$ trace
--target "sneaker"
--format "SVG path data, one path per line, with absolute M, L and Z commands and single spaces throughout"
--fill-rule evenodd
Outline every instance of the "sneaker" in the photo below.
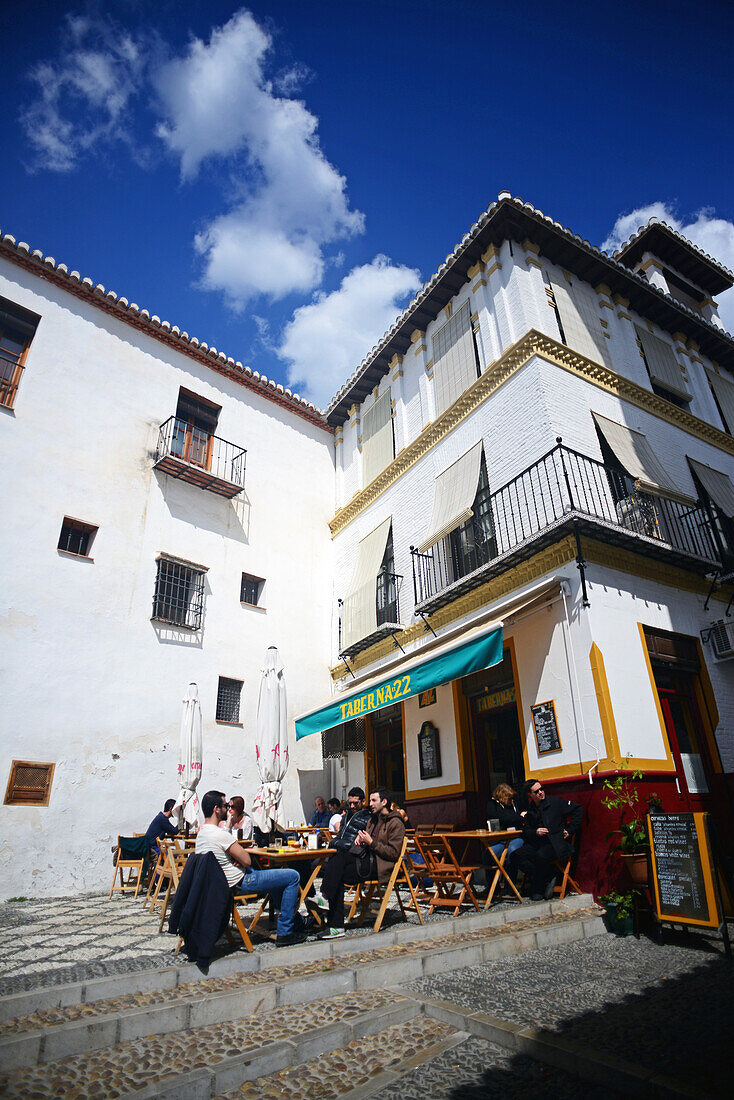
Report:
M 314 903 L 321 909 L 328 909 L 328 902 L 323 895 L 318 891 L 313 898 Z
M 345 932 L 343 928 L 331 928 L 327 926 L 317 937 L 320 940 L 328 940 L 345 937 Z
M 556 882 L 556 878 L 554 876 L 548 883 L 545 888 L 544 893 L 544 900 L 550 900 L 553 896 L 554 890 Z
M 275 943 L 276 947 L 281 947 L 290 946 L 303 943 L 307 940 L 307 934 L 303 931 L 294 931 L 287 935 L 283 936 L 277 935 Z
M 328 903 L 319 894 L 315 898 L 307 897 L 305 900 L 305 905 L 308 912 L 322 922 L 328 910 Z M 321 897 L 321 901 L 316 900 Z

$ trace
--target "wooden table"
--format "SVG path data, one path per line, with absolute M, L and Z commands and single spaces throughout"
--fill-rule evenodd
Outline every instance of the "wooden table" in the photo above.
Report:
M 283 848 L 276 849 L 253 847 L 246 849 L 250 854 L 256 856 L 260 862 L 267 862 L 273 867 L 282 867 L 294 863 L 312 861 L 314 865 L 307 881 L 300 888 L 300 895 L 299 904 L 305 900 L 318 874 L 327 858 L 336 853 L 336 849 L 327 848 L 309 849 L 283 846 Z M 321 918 L 314 914 L 318 924 L 322 923 Z
M 522 836 L 521 830 L 503 830 L 491 832 L 485 829 L 477 829 L 450 833 L 440 834 L 447 848 L 451 851 L 450 842 L 456 840 L 465 840 L 465 847 L 458 863 L 465 863 L 468 850 L 472 841 L 477 841 L 486 849 L 495 865 L 494 874 L 484 906 L 487 910 L 491 904 L 497 887 L 502 877 L 508 884 L 518 901 L 522 901 L 521 897 L 505 868 L 505 863 L 509 845 L 512 840 Z M 498 858 L 492 850 L 492 845 L 503 844 L 503 849 Z M 468 893 L 473 899 L 473 894 L 469 888 Z

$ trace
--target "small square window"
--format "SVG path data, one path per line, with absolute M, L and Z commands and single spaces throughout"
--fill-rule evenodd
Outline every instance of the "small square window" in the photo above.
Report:
M 240 602 L 256 606 L 259 604 L 262 593 L 262 587 L 265 579 L 244 573 L 242 575 Z
M 239 723 L 240 701 L 243 682 L 234 679 L 219 677 L 216 711 L 216 721 L 231 723 Z
M 62 526 L 57 549 L 63 552 L 83 557 L 89 557 L 92 543 L 98 530 L 96 526 L 90 525 L 65 516 Z
M 51 786 L 55 767 L 53 763 L 40 763 L 24 761 L 13 761 L 5 794 L 4 805 L 30 805 L 45 806 L 49 804 Z

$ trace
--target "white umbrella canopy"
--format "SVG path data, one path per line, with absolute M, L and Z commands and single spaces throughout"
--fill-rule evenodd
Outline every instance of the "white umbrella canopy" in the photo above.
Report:
M 264 832 L 269 832 L 271 819 L 277 824 L 284 825 L 281 812 L 282 788 L 281 783 L 289 765 L 289 752 L 287 738 L 287 709 L 284 670 L 277 648 L 271 645 L 267 650 L 261 676 L 258 698 L 256 728 L 256 756 L 261 782 L 254 799 L 252 814 L 255 824 Z
M 182 817 L 190 826 L 197 826 L 200 822 L 200 812 L 199 799 L 195 792 L 201 777 L 202 767 L 202 718 L 198 686 L 191 682 L 184 697 L 180 731 L 180 742 L 178 772 L 181 789 L 175 808 L 177 812 L 182 808 Z

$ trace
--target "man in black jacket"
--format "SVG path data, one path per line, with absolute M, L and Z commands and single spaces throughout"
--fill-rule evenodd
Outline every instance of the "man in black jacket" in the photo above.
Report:
M 583 812 L 581 806 L 561 797 L 547 796 L 541 783 L 536 778 L 527 781 L 523 789 L 530 801 L 530 807 L 524 820 L 523 837 L 524 843 L 517 853 L 517 865 L 530 876 L 530 891 L 532 900 L 551 899 L 555 882 L 552 860 L 567 861 L 572 851 L 571 838 L 580 828 Z

